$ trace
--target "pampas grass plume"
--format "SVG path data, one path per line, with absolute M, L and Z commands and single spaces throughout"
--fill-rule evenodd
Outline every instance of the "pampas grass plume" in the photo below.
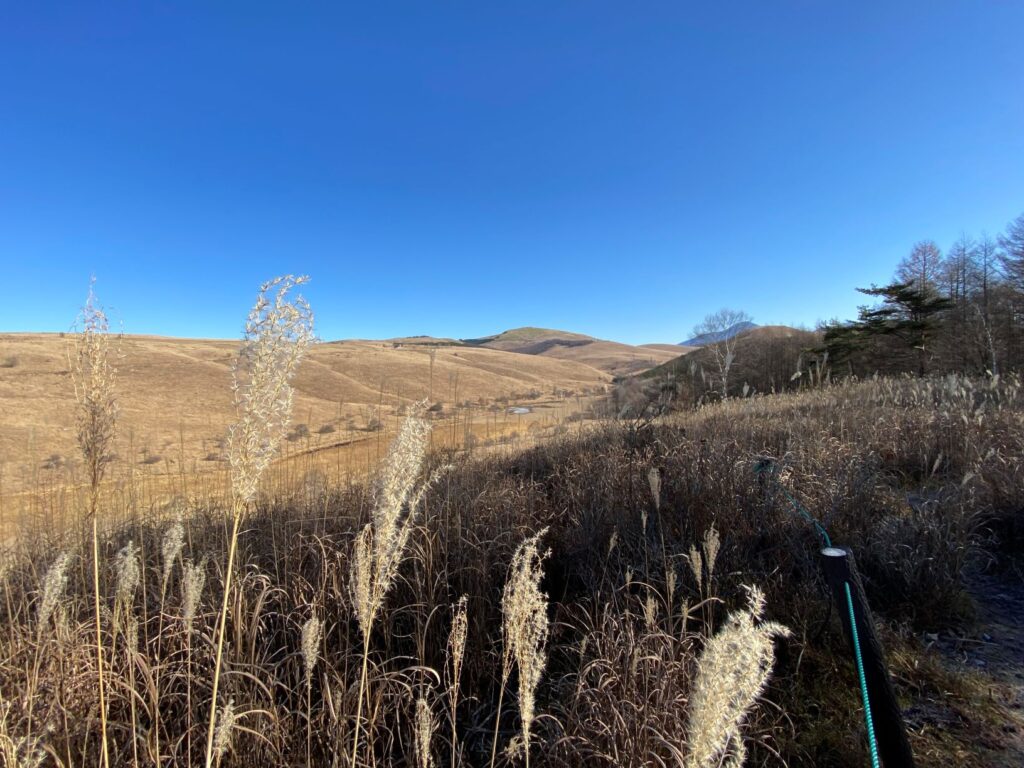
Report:
M 425 697 L 421 696 L 417 700 L 416 705 L 414 745 L 418 768 L 431 768 L 434 764 L 431 752 L 431 742 L 435 726 L 433 712 Z
M 303 658 L 305 675 L 307 686 L 311 686 L 314 667 L 318 659 L 323 627 L 321 620 L 314 615 L 304 623 L 301 632 L 301 649 Z
M 161 543 L 162 565 L 162 589 L 165 591 L 175 562 L 183 549 L 184 541 L 184 529 L 181 523 L 176 522 L 169 527 L 165 533 Z
M 759 588 L 750 586 L 748 608 L 731 613 L 720 631 L 709 639 L 698 660 L 698 668 L 690 704 L 687 768 L 709 768 L 720 765 L 741 766 L 746 754 L 740 729 L 745 718 L 766 686 L 774 659 L 774 638 L 790 636 L 790 630 L 778 623 L 761 621 L 765 607 L 765 597 Z
M 182 572 L 182 607 L 181 616 L 187 630 L 190 634 L 200 601 L 206 578 L 206 571 L 203 563 L 198 565 L 191 562 L 184 562 Z
M 43 592 L 38 611 L 38 626 L 40 631 L 47 624 L 65 591 L 68 577 L 67 571 L 71 558 L 70 553 L 65 552 L 60 554 L 47 570 L 42 583 Z
M 539 542 L 549 529 L 545 528 L 521 544 L 513 556 L 510 575 L 506 583 L 502 600 L 503 620 L 506 654 L 514 658 L 519 674 L 519 703 L 523 745 L 528 765 L 531 727 L 535 716 L 535 695 L 546 661 L 545 649 L 549 628 L 547 596 L 539 589 L 543 575 L 543 561 L 548 553 L 539 551 Z

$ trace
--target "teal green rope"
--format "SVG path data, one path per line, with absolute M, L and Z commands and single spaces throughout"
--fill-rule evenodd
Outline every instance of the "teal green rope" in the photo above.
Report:
M 813 525 L 823 540 L 826 547 L 833 547 L 830 538 L 827 532 L 820 522 L 815 518 L 782 486 L 777 484 L 777 486 L 790 503 L 793 508 L 804 518 Z
M 857 629 L 852 597 L 849 583 L 844 582 L 845 591 L 849 613 L 857 669 L 864 709 L 866 726 L 871 756 L 872 768 L 879 768 L 880 764 L 877 745 L 874 730 L 869 697 Z
M 809 512 L 777 481 L 776 476 L 777 465 L 771 459 L 763 459 L 755 466 L 755 474 L 768 473 L 775 485 L 782 493 L 795 511 L 814 527 L 827 547 L 832 547 L 831 540 L 824 526 Z

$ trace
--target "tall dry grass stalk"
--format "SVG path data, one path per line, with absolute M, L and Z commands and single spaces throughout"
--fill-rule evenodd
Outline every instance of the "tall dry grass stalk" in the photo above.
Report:
M 502 678 L 492 747 L 491 766 L 494 762 L 503 693 L 514 661 L 518 672 L 518 687 L 522 742 L 526 765 L 529 766 L 531 728 L 535 714 L 535 693 L 546 662 L 545 648 L 549 629 L 547 596 L 539 589 L 543 575 L 543 562 L 549 553 L 539 551 L 539 541 L 549 530 L 545 528 L 521 544 L 514 555 L 502 599 L 504 648 Z
M 88 513 L 94 518 L 97 511 L 99 486 L 110 458 L 115 431 L 118 409 L 114 393 L 116 370 L 113 358 L 118 354 L 111 341 L 108 319 L 97 301 L 91 283 L 87 299 L 80 312 L 76 325 L 78 330 L 68 351 L 72 382 L 77 403 L 76 426 L 76 438 L 83 457 L 90 488 Z
M 199 607 L 206 578 L 206 558 L 198 565 L 190 561 L 184 562 L 182 566 L 181 597 L 181 618 L 185 628 L 186 656 L 186 712 L 187 754 L 192 755 L 192 687 L 193 681 L 192 666 L 192 644 L 193 624 Z
M 712 598 L 713 586 L 712 581 L 720 547 L 720 537 L 716 527 L 712 524 L 705 532 L 702 543 L 703 556 L 697 546 L 691 545 L 687 558 L 698 589 L 703 599 L 700 605 L 702 615 L 705 619 L 705 623 L 710 631 L 713 614 L 713 602 Z
M 139 558 L 140 549 L 130 540 L 117 554 L 115 558 L 116 584 L 113 623 L 112 655 L 116 656 L 118 634 L 123 634 L 125 655 L 128 667 L 129 707 L 131 715 L 131 722 L 133 765 L 138 766 L 138 745 L 135 736 L 138 732 L 138 723 L 135 690 L 135 655 L 138 650 L 138 620 L 133 610 L 135 593 L 140 581 L 141 571 Z
M 452 624 L 448 640 L 446 655 L 450 663 L 450 677 L 448 683 L 448 690 L 451 731 L 451 768 L 455 768 L 458 749 L 456 722 L 457 718 L 456 714 L 459 696 L 459 688 L 462 668 L 465 656 L 465 649 L 468 631 L 467 596 L 463 595 L 458 601 L 453 611 Z
M 350 591 L 363 641 L 363 657 L 351 758 L 351 764 L 356 765 L 364 695 L 366 687 L 370 638 L 373 626 L 393 583 L 405 553 L 417 509 L 425 492 L 434 479 L 423 482 L 419 481 L 428 448 L 431 426 L 425 418 L 426 402 L 421 402 L 413 406 L 381 466 L 375 488 L 375 501 L 370 521 L 356 538 L 350 572 Z
M 111 344 L 107 317 L 97 301 L 90 283 L 89 293 L 78 319 L 79 332 L 75 335 L 73 347 L 69 351 L 69 362 L 77 405 L 77 441 L 83 457 L 89 482 L 88 517 L 92 525 L 94 609 L 102 752 L 102 765 L 106 768 L 110 765 L 108 741 L 99 579 L 99 539 L 97 513 L 100 487 L 111 453 L 117 418 L 117 405 L 114 394 L 116 369 L 112 359 L 116 353 Z
M 738 767 L 743 765 L 746 753 L 740 728 L 745 718 L 766 686 L 774 660 L 774 638 L 790 636 L 790 630 L 778 623 L 761 621 L 765 607 L 765 597 L 758 587 L 750 587 L 748 608 L 731 614 L 720 631 L 709 639 L 698 660 L 698 669 L 690 702 L 690 714 L 688 726 L 688 753 L 686 768 L 707 768 L 724 765 Z
M 237 420 L 228 431 L 227 450 L 231 472 L 232 502 L 232 528 L 225 574 L 223 599 L 218 624 L 206 754 L 206 768 L 213 764 L 216 749 L 217 703 L 229 598 L 240 524 L 246 510 L 255 498 L 261 476 L 273 458 L 284 435 L 291 415 L 293 391 L 290 383 L 303 356 L 313 341 L 313 316 L 308 304 L 301 296 L 290 297 L 288 293 L 308 280 L 304 277 L 283 276 L 263 284 L 247 319 L 241 348 L 233 369 L 233 389 Z
M 303 659 L 306 688 L 306 705 L 307 739 L 306 750 L 307 766 L 311 765 L 312 720 L 311 715 L 311 697 L 313 673 L 319 654 L 323 633 L 323 626 L 321 620 L 314 615 L 304 623 L 301 632 L 301 650 Z

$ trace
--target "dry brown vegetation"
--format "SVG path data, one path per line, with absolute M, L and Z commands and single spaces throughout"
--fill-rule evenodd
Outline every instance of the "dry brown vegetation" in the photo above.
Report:
M 121 403 L 131 400 L 99 315 L 76 340 L 80 447 L 92 479 L 86 495 L 45 491 L 73 525 L 62 527 L 28 518 L 3 555 L 0 608 L 0 753 L 7 765 L 466 765 L 632 766 L 863 765 L 866 759 L 855 669 L 819 574 L 817 534 L 797 510 L 809 510 L 858 557 L 921 764 L 983 766 L 1012 760 L 1001 726 L 1000 682 L 953 669 L 923 644 L 919 633 L 966 624 L 973 614 L 965 578 L 1020 545 L 1019 500 L 1024 489 L 1024 397 L 1017 377 L 852 380 L 789 394 L 732 399 L 661 418 L 612 419 L 576 428 L 527 448 L 483 453 L 432 442 L 431 400 L 409 403 L 393 444 L 372 476 L 340 482 L 272 460 L 297 425 L 289 424 L 311 323 L 308 306 L 288 294 L 301 280 L 264 285 L 234 363 L 234 405 L 220 493 L 193 483 L 191 493 L 167 506 L 140 492 L 133 474 L 104 497 L 99 480 L 119 463 L 110 450 Z M 118 515 L 103 507 L 116 498 Z
M 853 668 L 820 582 L 815 534 L 791 509 L 783 489 L 821 517 L 836 540 L 854 547 L 883 627 L 897 688 L 908 711 L 929 713 L 910 733 L 922 765 L 1000 765 L 999 703 L 981 695 L 981 680 L 952 674 L 922 645 L 914 631 L 966 620 L 972 608 L 963 588 L 964 571 L 1012 534 L 1024 480 L 1019 382 L 950 380 L 857 382 L 799 394 L 730 401 L 658 424 L 612 423 L 509 456 L 448 456 L 455 463 L 401 519 L 407 542 L 372 626 L 362 627 L 350 594 L 359 532 L 379 514 L 381 494 L 360 483 L 309 490 L 266 483 L 239 536 L 236 581 L 230 589 L 215 756 L 221 765 L 488 764 L 496 730 L 495 765 L 526 758 L 521 705 L 527 700 L 514 663 L 503 695 L 503 600 L 521 543 L 547 528 L 540 545 L 551 552 L 528 567 L 522 584 L 536 583 L 548 603 L 543 657 L 528 734 L 531 761 L 538 766 L 692 764 L 702 754 L 748 756 L 748 764 L 864 765 L 863 736 Z M 100 542 L 103 644 L 109 667 L 107 718 L 112 764 L 202 763 L 218 604 L 224 588 L 225 509 L 196 503 L 175 521 L 152 519 L 145 508 Z M 94 762 L 99 749 L 91 551 L 81 538 L 42 532 L 21 541 L 5 563 L 1 723 L 10 754 L 66 765 Z M 733 626 L 765 636 L 782 631 L 756 625 L 762 612 L 794 633 L 775 642 L 779 656 L 766 694 L 771 703 L 735 720 L 721 711 L 700 721 L 702 655 L 714 654 L 714 634 Z M 747 583 L 761 585 L 767 602 L 743 617 Z M 754 469 L 766 454 L 777 459 L 776 481 Z M 443 458 L 436 455 L 411 479 L 429 476 Z M 129 561 L 137 564 L 138 577 L 124 575 Z

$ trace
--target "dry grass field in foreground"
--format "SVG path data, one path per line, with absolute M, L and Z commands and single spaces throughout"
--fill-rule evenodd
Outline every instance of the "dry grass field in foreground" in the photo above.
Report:
M 40 531 L 19 541 L 6 560 L 0 611 L 0 744 L 9 765 L 96 765 L 106 743 L 111 765 L 202 765 L 207 756 L 216 765 L 663 766 L 771 765 L 858 766 L 868 765 L 855 671 L 819 573 L 816 535 L 793 510 L 787 494 L 823 520 L 835 541 L 852 546 L 863 572 L 920 766 L 1017 765 L 1005 724 L 1013 722 L 1000 681 L 950 664 L 925 641 L 935 633 L 971 626 L 970 575 L 1016 547 L 1024 484 L 1024 406 L 1018 381 L 949 379 L 844 384 L 806 393 L 729 401 L 659 423 L 609 423 L 600 430 L 568 434 L 515 455 L 475 456 L 429 451 L 428 425 L 413 414 L 374 482 L 311 486 L 266 482 L 241 522 L 231 585 L 224 591 L 231 510 L 196 500 L 170 518 L 153 519 L 145 507 L 98 541 L 99 612 L 94 605 L 92 546 L 86 529 L 64 537 Z M 776 459 L 777 473 L 755 471 L 764 456 Z M 210 702 L 215 668 L 222 669 L 216 708 Z M 99 700 L 97 663 L 105 670 L 105 700 Z

